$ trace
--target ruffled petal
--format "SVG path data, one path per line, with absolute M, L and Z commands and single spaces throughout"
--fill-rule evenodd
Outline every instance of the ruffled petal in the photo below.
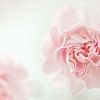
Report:
M 94 65 L 96 66 L 100 66 L 100 55 L 92 54 L 88 55 L 91 57 L 88 57 L 92 60 Z
M 73 28 L 70 32 L 70 38 L 78 43 L 85 43 L 91 40 L 91 38 L 89 34 L 89 31 L 88 31 L 86 26 L 84 24 L 82 25 L 80 24 L 74 27 Z M 77 38 L 76 39 L 76 37 L 77 37 Z

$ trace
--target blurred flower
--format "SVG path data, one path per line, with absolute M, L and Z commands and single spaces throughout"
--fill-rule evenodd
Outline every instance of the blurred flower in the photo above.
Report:
M 98 17 L 99 13 L 96 12 L 96 15 L 95 13 L 95 9 L 93 13 L 89 7 L 85 12 L 81 13 L 75 11 L 75 9 L 70 9 L 69 11 L 65 10 L 62 10 L 55 18 L 54 23 L 50 30 L 49 35 L 46 36 L 45 42 L 43 46 L 43 53 L 45 60 L 43 64 L 43 67 L 45 71 L 54 77 L 55 84 L 59 87 L 64 88 L 69 88 L 69 91 L 72 93 L 76 93 L 80 91 L 85 88 L 89 89 L 96 88 L 100 88 L 100 77 L 99 79 L 100 73 L 100 24 L 99 20 L 95 19 Z M 98 12 L 100 11 L 99 9 Z M 94 24 L 92 23 L 95 22 Z
M 3 57 L 1 57 L 0 62 L 0 100 L 29 100 L 29 98 L 31 95 L 32 90 L 30 86 L 32 86 L 31 82 L 29 81 L 28 80 L 28 74 L 27 72 L 23 67 L 19 65 L 14 63 L 11 59 Z

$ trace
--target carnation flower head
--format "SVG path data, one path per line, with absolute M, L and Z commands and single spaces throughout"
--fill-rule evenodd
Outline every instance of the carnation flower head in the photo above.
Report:
M 100 22 L 97 20 L 99 19 L 98 16 L 100 9 L 94 7 L 94 9 L 90 8 L 87 8 L 86 11 L 82 12 L 82 17 L 80 17 L 80 13 L 74 9 L 64 10 L 61 11 L 60 14 L 56 15 L 54 22 L 54 23 L 50 29 L 50 31 L 45 40 L 43 47 L 43 54 L 45 59 L 43 63 L 43 67 L 45 71 L 54 77 L 55 84 L 59 87 L 64 88 L 69 88 L 69 91 L 72 93 L 76 93 L 80 91 L 85 88 L 89 89 L 96 88 L 100 88 L 100 78 L 99 80 L 100 72 L 100 26 L 99 28 Z M 96 9 L 98 11 L 94 14 L 92 11 Z

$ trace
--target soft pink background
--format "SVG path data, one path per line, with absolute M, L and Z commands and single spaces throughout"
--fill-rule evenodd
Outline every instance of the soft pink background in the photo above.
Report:
M 43 71 L 41 67 L 41 55 L 40 57 L 41 51 L 41 42 L 43 38 L 43 37 L 49 29 L 50 25 L 51 25 L 52 19 L 54 15 L 60 8 L 64 7 L 73 6 L 77 8 L 75 9 L 82 10 L 83 10 L 86 5 L 90 5 L 96 3 L 100 3 L 100 0 L 54 0 L 0 0 L 0 54 L 5 54 L 9 55 L 15 59 L 21 61 L 28 70 L 30 73 L 30 77 L 35 79 L 39 84 L 39 86 L 37 94 L 36 94 L 34 99 L 39 100 L 76 100 L 80 99 L 82 100 L 82 98 L 85 100 L 98 100 L 100 99 L 99 94 L 100 91 L 98 90 L 85 91 L 77 95 L 73 96 L 69 95 L 66 90 L 61 90 L 54 88 L 51 79 L 48 78 L 48 77 Z

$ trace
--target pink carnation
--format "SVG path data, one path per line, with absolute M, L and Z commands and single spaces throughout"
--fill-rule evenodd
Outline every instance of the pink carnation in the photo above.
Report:
M 98 16 L 99 13 L 96 14 L 94 9 L 94 12 L 91 11 L 95 8 L 92 9 L 92 10 L 88 8 L 89 9 L 86 9 L 85 13 L 81 13 L 83 14 L 81 18 L 80 15 L 80 13 L 75 11 L 74 9 L 68 10 L 70 11 L 65 10 L 61 11 L 61 13 L 56 16 L 54 22 L 54 23 L 50 30 L 49 34 L 46 38 L 45 42 L 43 46 L 43 54 L 45 58 L 43 65 L 44 70 L 51 75 L 53 75 L 55 83 L 58 87 L 65 88 L 69 88 L 69 91 L 72 93 L 76 93 L 80 91 L 85 88 L 89 89 L 96 88 L 100 88 L 100 23 L 98 20 L 99 19 Z M 98 10 L 97 8 L 96 12 Z M 100 11 L 99 9 L 98 13 Z
M 14 62 L 9 59 L 5 58 L 1 58 L 0 61 L 0 100 L 29 100 L 30 94 L 31 94 L 31 90 L 29 86 L 30 82 L 27 81 L 27 75 L 28 75 L 25 69 L 21 66 L 20 65 L 14 64 Z

